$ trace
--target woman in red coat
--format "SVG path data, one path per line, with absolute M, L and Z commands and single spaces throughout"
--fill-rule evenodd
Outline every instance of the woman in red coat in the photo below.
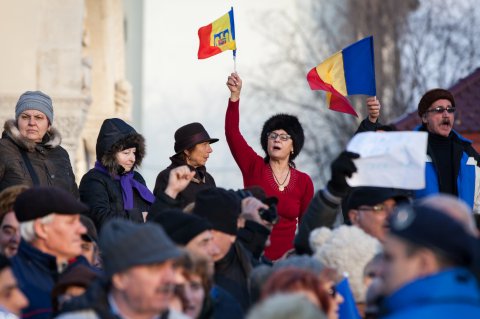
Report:
M 243 175 L 244 186 L 248 187 L 257 185 L 263 188 L 267 196 L 275 196 L 279 200 L 277 208 L 280 218 L 278 223 L 273 228 L 271 236 L 271 245 L 265 249 L 265 256 L 272 260 L 276 260 L 283 256 L 285 252 L 293 248 L 293 243 L 296 226 L 307 207 L 313 195 L 313 183 L 308 175 L 296 169 L 293 161 L 303 148 L 304 138 L 303 128 L 295 116 L 284 114 L 278 114 L 273 116 L 264 123 L 260 139 L 262 147 L 266 154 L 264 158 L 259 156 L 247 143 L 241 134 L 239 128 L 239 101 L 242 82 L 238 74 L 233 73 L 228 78 L 227 85 L 231 93 L 226 115 L 225 126 L 226 138 L 232 154 Z

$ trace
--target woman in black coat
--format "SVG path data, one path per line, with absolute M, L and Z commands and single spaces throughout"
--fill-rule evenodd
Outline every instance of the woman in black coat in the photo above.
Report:
M 194 201 L 197 193 L 202 190 L 216 186 L 213 178 L 206 170 L 205 165 L 212 150 L 210 144 L 217 142 L 218 138 L 211 138 L 205 129 L 202 124 L 194 122 L 181 127 L 174 134 L 175 142 L 174 149 L 176 154 L 170 157 L 171 163 L 165 170 L 161 171 L 157 177 L 154 191 L 155 197 L 165 198 L 164 192 L 168 184 L 169 173 L 172 169 L 187 164 L 191 171 L 195 171 L 195 175 L 188 186 L 175 198 L 176 204 L 174 205 L 182 208 Z
M 94 168 L 85 174 L 81 180 L 79 188 L 81 201 L 90 206 L 90 215 L 98 230 L 108 219 L 121 217 L 138 222 L 144 222 L 148 210 L 154 199 L 153 194 L 148 190 L 143 177 L 133 169 L 140 165 L 145 154 L 145 142 L 143 136 L 139 134 L 129 125 L 122 120 L 117 118 L 104 120 L 97 139 L 96 150 L 97 161 Z

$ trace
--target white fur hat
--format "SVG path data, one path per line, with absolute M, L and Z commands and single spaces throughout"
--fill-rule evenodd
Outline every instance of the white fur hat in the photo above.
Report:
M 322 228 L 312 231 L 310 238 L 311 249 L 315 252 L 314 257 L 316 258 L 326 266 L 336 269 L 340 273 L 348 273 L 350 286 L 356 302 L 360 303 L 365 301 L 366 288 L 363 281 L 363 276 L 364 268 L 367 264 L 377 253 L 381 251 L 381 245 L 379 241 L 366 233 L 357 226 L 348 226 L 344 225 L 332 231 L 326 230 Z

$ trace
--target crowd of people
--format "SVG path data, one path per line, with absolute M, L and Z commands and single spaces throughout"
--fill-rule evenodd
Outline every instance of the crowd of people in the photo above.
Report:
M 146 154 L 145 138 L 130 125 L 118 118 L 105 119 L 96 140 L 96 164 L 82 177 L 78 188 L 68 154 L 61 146 L 61 135 L 54 127 L 54 107 L 49 96 L 39 91 L 28 91 L 21 95 L 15 107 L 15 118 L 6 121 L 0 144 L 0 318 L 128 318 L 133 319 L 284 318 L 480 318 L 480 207 L 480 157 L 469 141 L 454 131 L 455 99 L 448 90 L 436 89 L 426 92 L 418 104 L 418 114 L 422 123 L 416 130 L 428 132 L 427 161 L 425 171 L 426 189 L 410 190 L 365 186 L 351 188 L 346 181 L 358 170 L 354 162 L 360 155 L 343 150 L 330 166 L 331 177 L 323 188 L 314 193 L 312 178 L 296 167 L 294 160 L 301 153 L 305 137 L 299 118 L 290 114 L 273 114 L 263 126 L 259 141 L 265 154 L 257 154 L 240 132 L 240 96 L 243 80 L 233 72 L 226 81 L 230 95 L 225 115 L 225 140 L 243 176 L 244 189 L 228 190 L 217 186 L 206 164 L 213 150 L 211 145 L 221 139 L 211 137 L 203 125 L 197 122 L 182 125 L 175 133 L 171 164 L 159 173 L 152 193 L 137 170 Z M 375 96 L 366 100 L 368 115 L 355 132 L 395 130 L 393 126 L 379 123 L 381 104 Z

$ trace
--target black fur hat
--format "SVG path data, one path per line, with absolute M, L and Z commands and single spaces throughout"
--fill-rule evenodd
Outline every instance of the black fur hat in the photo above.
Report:
M 272 131 L 282 129 L 286 131 L 291 137 L 293 142 L 293 154 L 290 155 L 289 161 L 293 164 L 293 160 L 297 157 L 303 147 L 304 143 L 304 132 L 302 127 L 297 117 L 292 115 L 286 114 L 276 114 L 270 118 L 264 123 L 260 139 L 262 147 L 266 154 L 265 161 L 268 162 L 269 156 L 267 151 L 268 139 L 267 134 Z

